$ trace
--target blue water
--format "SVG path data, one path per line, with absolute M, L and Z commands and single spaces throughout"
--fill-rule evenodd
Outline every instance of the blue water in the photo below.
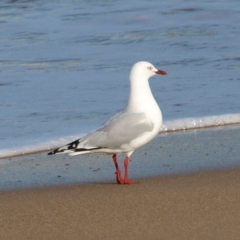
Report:
M 166 71 L 169 75 L 150 79 L 150 84 L 154 95 L 163 113 L 164 123 L 170 125 L 174 123 L 174 129 L 178 128 L 179 119 L 184 119 L 186 126 L 204 120 L 200 127 L 210 125 L 213 118 L 228 124 L 240 120 L 240 40 L 240 5 L 238 0 L 195 1 L 179 0 L 160 1 L 154 0 L 111 1 L 55 0 L 51 1 L 37 0 L 8 1 L 2 0 L 0 4 L 0 156 L 10 155 L 17 151 L 27 152 L 58 145 L 81 136 L 97 127 L 126 105 L 129 92 L 129 83 L 128 79 L 130 68 L 135 62 L 143 60 L 151 62 L 158 68 Z

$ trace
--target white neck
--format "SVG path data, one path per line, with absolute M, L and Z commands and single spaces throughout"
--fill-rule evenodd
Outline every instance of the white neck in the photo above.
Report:
M 149 83 L 147 79 L 141 79 L 140 75 L 139 77 L 138 75 L 137 79 L 131 79 L 130 82 L 130 94 L 128 103 L 127 108 L 128 110 L 133 111 L 149 110 L 154 109 L 159 109 L 157 104 L 153 96 L 150 88 Z

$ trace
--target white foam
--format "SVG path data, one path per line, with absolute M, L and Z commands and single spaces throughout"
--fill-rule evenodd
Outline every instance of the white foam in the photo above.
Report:
M 224 114 L 226 115 L 211 116 L 195 118 L 188 118 L 173 120 L 164 122 L 161 129 L 161 132 L 167 132 L 178 131 L 196 129 L 211 127 L 221 126 L 235 124 L 239 124 L 240 122 L 240 114 Z
M 240 114 L 225 114 L 227 115 L 210 116 L 206 117 L 192 118 L 187 118 L 168 121 L 164 122 L 160 132 L 166 133 L 170 132 L 204 128 L 211 127 L 222 126 L 234 124 L 240 124 Z M 68 143 L 75 140 L 79 138 L 79 134 L 78 136 L 67 136 L 50 140 L 46 140 L 45 142 L 31 145 L 14 148 L 8 149 L 4 149 L 0 150 L 0 158 L 5 158 L 22 155 L 34 153 L 44 151 L 48 151 Z
M 19 156 L 34 153 L 47 151 L 51 151 L 50 150 L 58 147 L 68 143 L 77 139 L 82 136 L 77 135 L 79 136 L 67 136 L 50 140 L 46 140 L 45 142 L 38 143 L 30 145 L 25 145 L 20 147 L 14 148 L 4 149 L 0 150 L 0 158 L 6 158 L 14 156 Z

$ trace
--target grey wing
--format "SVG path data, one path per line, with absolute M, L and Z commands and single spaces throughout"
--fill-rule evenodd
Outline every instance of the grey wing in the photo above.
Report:
M 143 113 L 137 113 L 121 112 L 113 117 L 101 127 L 95 131 L 89 134 L 82 138 L 77 148 L 89 148 L 100 147 L 114 149 L 119 148 L 121 145 L 129 143 L 136 138 L 140 136 L 146 132 L 152 131 L 154 126 L 151 120 Z

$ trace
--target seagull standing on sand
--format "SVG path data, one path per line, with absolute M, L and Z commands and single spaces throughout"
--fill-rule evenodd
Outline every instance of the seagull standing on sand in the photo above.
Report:
M 49 155 L 61 153 L 67 153 L 72 156 L 82 154 L 99 153 L 112 154 L 112 158 L 116 168 L 116 179 L 118 184 L 133 184 L 133 182 L 129 181 L 128 174 L 128 168 L 129 158 L 136 149 L 144 145 L 150 141 L 159 133 L 162 122 L 162 115 L 158 105 L 153 96 L 149 84 L 148 79 L 157 74 L 165 75 L 168 74 L 164 71 L 156 69 L 151 63 L 142 61 L 137 63 L 132 67 L 130 75 L 130 94 L 127 106 L 124 110 L 118 113 L 107 121 L 106 123 L 96 130 L 89 134 L 77 140 L 48 153 Z M 124 161 L 124 171 L 125 169 L 124 179 L 122 179 L 120 170 L 117 161 L 117 153 L 125 153 L 126 157 Z

